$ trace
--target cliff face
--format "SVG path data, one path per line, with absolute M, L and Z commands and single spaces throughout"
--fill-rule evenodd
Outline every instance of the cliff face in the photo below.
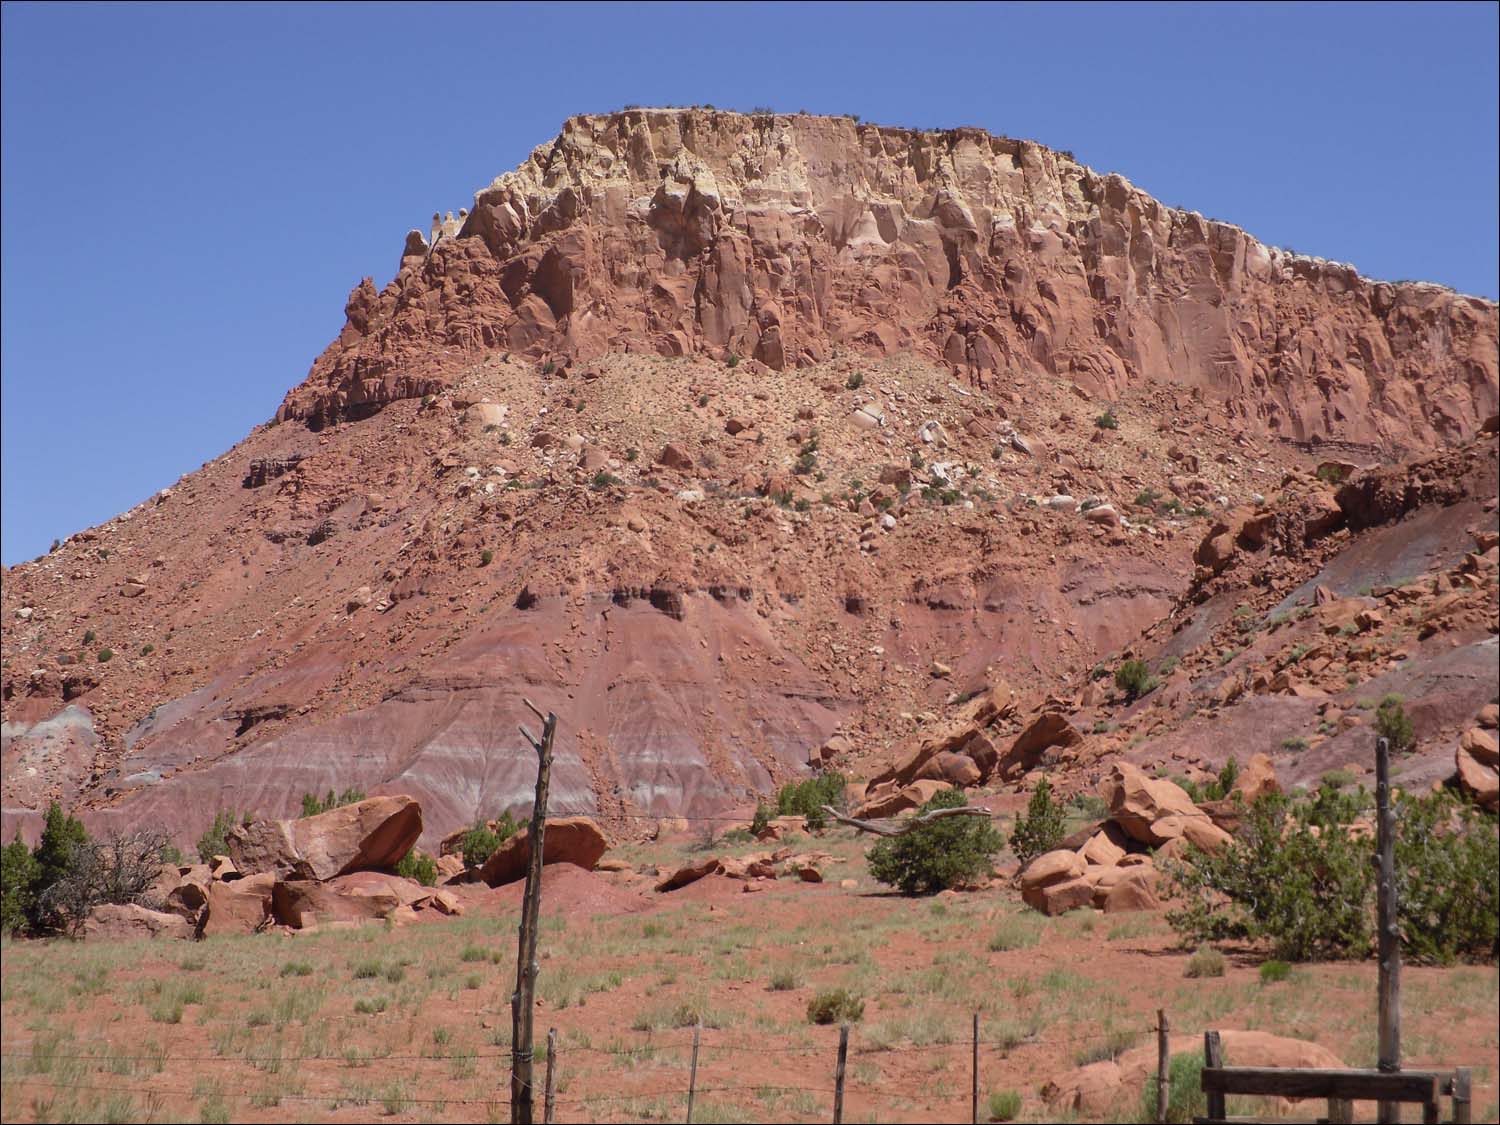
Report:
M 643 110 L 569 119 L 559 137 L 483 190 L 455 236 L 408 235 L 397 277 L 380 292 L 367 278 L 349 297 L 347 326 L 281 408 L 280 417 L 320 424 L 370 413 L 393 400 L 439 391 L 478 354 L 496 350 L 583 360 L 608 352 L 753 357 L 773 369 L 812 365 L 842 347 L 873 353 L 913 352 L 942 361 L 974 382 L 1013 383 L 1043 373 L 1068 377 L 1089 394 L 1111 399 L 1151 379 L 1192 389 L 1242 427 L 1289 439 L 1370 443 L 1389 456 L 1466 437 L 1497 407 L 1497 306 L 1429 284 L 1374 282 L 1344 265 L 1270 249 L 1237 227 L 1167 207 L 1116 175 L 1101 176 L 1064 153 L 971 129 L 925 132 L 856 124 L 852 119 L 686 110 Z

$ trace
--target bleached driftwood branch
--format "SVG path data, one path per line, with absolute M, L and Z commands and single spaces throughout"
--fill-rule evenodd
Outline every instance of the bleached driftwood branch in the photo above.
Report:
M 842 815 L 830 806 L 824 805 L 823 810 L 839 822 L 853 827 L 860 831 L 886 837 L 895 837 L 907 834 L 925 825 L 940 819 L 953 816 L 980 816 L 988 818 L 993 814 L 983 808 L 961 807 L 937 809 L 918 816 L 899 821 L 888 817 L 877 821 L 861 820 Z

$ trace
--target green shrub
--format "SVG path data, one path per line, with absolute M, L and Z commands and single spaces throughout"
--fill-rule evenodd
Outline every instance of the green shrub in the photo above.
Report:
M 988 1095 L 987 1106 L 990 1122 L 1009 1122 L 1015 1120 L 1019 1113 L 1021 1105 L 1021 1094 L 1017 1091 L 1008 1088 L 1007 1090 L 993 1091 Z
M 494 556 L 494 550 L 486 548 L 481 553 L 481 566 L 488 566 L 493 562 Z
M 366 799 L 366 795 L 363 791 L 350 787 L 341 793 L 336 793 L 331 788 L 321 801 L 313 794 L 304 793 L 301 799 L 301 817 L 308 817 L 331 811 L 336 808 L 360 802 Z
M 397 875 L 416 881 L 424 886 L 432 886 L 436 884 L 438 873 L 435 860 L 430 856 L 419 852 L 413 847 L 397 864 L 395 870 Z
M 856 372 L 850 375 L 846 383 L 847 389 L 856 390 L 863 386 L 865 379 L 863 373 Z
M 99 663 L 108 663 L 114 655 L 112 650 L 106 647 L 99 650 L 96 655 Z
M 738 366 L 740 358 L 737 354 L 731 352 L 726 362 L 726 366 L 732 369 Z
M 1119 425 L 1118 421 L 1111 409 L 1107 409 L 1104 413 L 1098 416 L 1095 420 L 1096 427 L 1109 430 L 1117 430 Z
M 1245 940 L 1266 942 L 1275 958 L 1292 961 L 1326 958 L 1362 958 L 1371 954 L 1375 914 L 1374 841 L 1366 831 L 1349 829 L 1369 806 L 1369 796 L 1362 787 L 1351 792 L 1324 786 L 1311 796 L 1265 796 L 1248 809 L 1238 834 L 1214 855 L 1189 848 L 1187 862 L 1166 865 L 1173 893 L 1183 905 L 1167 914 L 1168 923 L 1192 941 Z M 1500 840 L 1495 819 L 1449 793 L 1400 794 L 1396 801 L 1396 875 L 1403 954 L 1414 962 L 1446 962 L 1460 959 L 1489 960 L 1500 939 Z
M 1051 786 L 1046 778 L 1041 778 L 1030 799 L 1025 814 L 1016 818 L 1010 841 L 1011 850 L 1023 864 L 1036 856 L 1055 849 L 1065 836 L 1065 812 L 1063 806 L 1053 799 Z
M 1378 735 L 1387 739 L 1392 752 L 1401 752 L 1411 749 L 1415 742 L 1413 726 L 1404 709 L 1404 699 L 1398 694 L 1387 694 L 1381 701 L 1376 711 L 1375 726 Z
M 82 643 L 86 646 L 92 644 L 96 639 L 97 633 L 92 629 L 90 629 L 85 632 Z
M 758 836 L 769 827 L 772 813 L 769 805 L 762 801 L 758 801 L 752 820 L 750 828 L 752 835 Z
M 39 867 L 30 848 L 22 841 L 18 828 L 14 841 L 0 850 L 0 934 L 16 934 L 26 929 L 34 910 L 35 888 L 38 878 Z
M 199 839 L 196 846 L 200 862 L 209 863 L 215 855 L 228 855 L 227 835 L 237 824 L 236 814 L 230 810 L 221 810 L 216 813 L 212 824 Z
M 1137 659 L 1128 659 L 1119 666 L 1114 675 L 1114 682 L 1117 688 L 1125 692 L 1128 700 L 1133 701 L 1149 693 L 1157 687 L 1157 681 L 1144 661 Z
M 866 853 L 871 876 L 908 894 L 931 893 L 990 875 L 992 856 L 1004 846 L 1003 837 L 991 826 L 988 817 L 955 816 L 938 820 L 896 837 L 881 839 Z M 945 808 L 964 807 L 967 802 L 961 790 L 949 789 L 938 793 L 919 809 L 919 814 Z
M 769 987 L 770 991 L 791 991 L 798 987 L 798 979 L 794 971 L 788 968 L 775 970 L 770 978 Z
M 1342 484 L 1347 479 L 1348 471 L 1346 467 L 1332 463 L 1328 463 L 1318 467 L 1315 476 L 1321 481 L 1334 485 Z
M 862 1017 L 864 1009 L 864 1001 L 860 996 L 841 988 L 834 990 L 819 992 L 809 1002 L 807 1010 L 808 1021 L 817 1024 L 850 1023 L 859 1021 Z
M 1202 1090 L 1201 1075 L 1204 1064 L 1202 1052 L 1174 1055 L 1170 1058 L 1167 1121 L 1173 1125 L 1185 1125 L 1207 1114 L 1206 1096 Z M 1136 1120 L 1144 1122 L 1157 1122 L 1158 1072 L 1152 1071 L 1146 1078 L 1143 1086 L 1140 1113 Z
M 1291 975 L 1292 967 L 1286 960 L 1273 959 L 1262 963 L 1259 967 L 1259 978 L 1263 984 L 1282 982 L 1288 979 Z
M 494 852 L 520 828 L 509 811 L 505 810 L 497 820 L 495 829 L 491 829 L 485 820 L 480 820 L 462 837 L 459 850 L 467 868 L 480 868 Z
M 1226 967 L 1224 955 L 1209 945 L 1204 945 L 1199 947 L 1189 959 L 1184 975 L 1189 978 L 1218 978 L 1224 976 Z
M 826 771 L 812 778 L 784 785 L 777 794 L 777 814 L 781 816 L 804 816 L 808 830 L 819 830 L 826 826 L 827 818 L 822 806 L 828 805 L 840 811 L 844 808 L 847 779 L 836 771 Z

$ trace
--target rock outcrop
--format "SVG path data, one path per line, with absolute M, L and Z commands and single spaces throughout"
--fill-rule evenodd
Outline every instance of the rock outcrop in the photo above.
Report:
M 836 347 L 926 353 L 979 382 L 995 373 L 1051 372 L 1109 399 L 1148 377 L 1195 386 L 1251 426 L 1296 439 L 1337 438 L 1403 447 L 1470 435 L 1497 406 L 1496 306 L 1430 285 L 1371 281 L 1345 265 L 1267 247 L 1237 227 L 1165 206 L 1115 174 L 1099 174 L 1062 152 L 967 127 L 936 132 L 860 124 L 849 118 L 643 108 L 574 118 L 518 168 L 479 191 L 460 231 L 431 245 L 415 230 L 407 239 L 396 278 L 379 291 L 367 278 L 348 297 L 345 329 L 281 407 L 280 417 L 318 424 L 367 414 L 392 400 L 440 391 L 450 381 L 439 354 L 506 350 L 584 360 L 611 350 L 752 357 L 772 370 L 821 361 Z
M 391 868 L 409 852 L 422 833 L 421 806 L 408 796 L 373 797 L 316 815 L 293 820 L 260 820 L 233 828 L 228 835 L 229 855 L 242 874 L 274 873 L 279 877 L 324 880 L 355 870 Z

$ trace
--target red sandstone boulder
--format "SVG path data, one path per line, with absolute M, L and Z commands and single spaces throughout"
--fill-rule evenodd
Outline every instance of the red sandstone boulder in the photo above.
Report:
M 1458 780 L 1462 787 L 1481 808 L 1493 812 L 1500 808 L 1500 774 L 1495 767 L 1484 764 L 1470 751 L 1460 744 L 1455 753 L 1455 763 Z
M 194 935 L 194 925 L 179 914 L 155 911 L 137 904 L 101 904 L 92 910 L 83 925 L 82 936 L 84 940 L 108 940 L 172 938 L 191 939 Z
M 207 904 L 208 915 L 203 928 L 203 936 L 254 933 L 269 924 L 272 893 L 276 880 L 274 873 L 266 872 L 230 881 L 216 881 L 210 885 Z
M 1261 751 L 1252 756 L 1236 778 L 1231 793 L 1240 795 L 1246 804 L 1252 804 L 1262 796 L 1279 793 L 1281 789 L 1270 757 Z
M 326 880 L 351 870 L 393 868 L 415 844 L 423 829 L 419 803 L 406 796 L 379 796 L 298 820 L 264 820 L 234 827 L 227 837 L 231 858 L 239 871 L 246 874 L 268 872 L 283 878 Z
M 1128 762 L 1120 761 L 1113 766 L 1102 788 L 1112 821 L 1119 824 L 1133 839 L 1154 847 L 1184 834 L 1185 818 L 1195 817 L 1208 824 L 1207 815 L 1196 806 L 1184 790 L 1171 781 L 1147 777 L 1138 767 Z
M 1001 775 L 1009 778 L 1019 776 L 1035 767 L 1045 752 L 1055 747 L 1069 747 L 1081 742 L 1084 736 L 1073 727 L 1065 715 L 1057 711 L 1045 711 L 1030 722 L 1000 758 L 999 767 Z
M 566 817 L 546 820 L 543 864 L 568 863 L 591 871 L 608 848 L 608 842 L 602 831 L 592 819 L 585 817 Z M 524 878 L 530 861 L 531 848 L 528 825 L 506 840 L 486 861 L 479 873 L 481 879 L 492 888 Z

